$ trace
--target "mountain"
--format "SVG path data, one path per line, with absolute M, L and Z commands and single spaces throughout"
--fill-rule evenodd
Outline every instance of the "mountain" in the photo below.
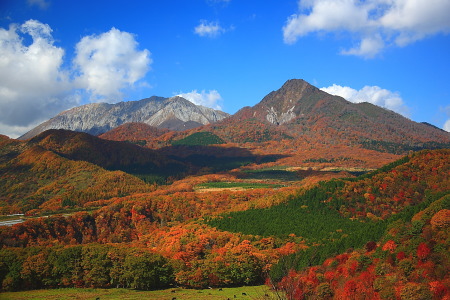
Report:
M 445 142 L 450 142 L 450 134 L 426 124 L 414 122 L 394 112 L 369 103 L 352 103 L 341 97 L 331 95 L 311 85 L 303 80 L 293 79 L 286 82 L 279 90 L 271 92 L 266 96 L 256 106 L 243 108 L 231 118 L 235 121 L 253 118 L 261 122 L 268 123 L 278 126 L 284 125 L 288 134 L 294 136 L 317 134 L 329 136 L 329 133 L 342 133 L 344 138 L 351 139 L 355 138 L 359 141 L 370 140 L 380 140 L 401 143 Z
M 202 106 L 196 105 L 189 101 L 181 97 L 164 98 L 154 96 L 138 101 L 121 102 L 116 104 L 98 103 L 88 104 L 65 111 L 61 113 L 31 130 L 19 138 L 23 140 L 31 138 L 44 131 L 50 129 L 65 129 L 75 131 L 85 132 L 94 135 L 99 135 L 125 123 L 132 122 L 136 122 L 145 123 L 152 126 L 160 128 L 165 128 L 173 130 L 185 130 L 218 121 L 228 116 L 227 113 Z
M 226 142 L 237 143 L 258 143 L 272 141 L 288 141 L 284 145 L 290 149 L 299 147 L 298 141 L 302 140 L 308 144 L 349 145 L 377 151 L 395 154 L 404 154 L 411 150 L 417 149 L 450 147 L 450 134 L 426 123 L 417 123 L 394 112 L 369 103 L 352 103 L 341 97 L 331 95 L 300 79 L 287 80 L 280 89 L 271 92 L 253 107 L 244 107 L 232 116 L 217 110 L 195 105 L 182 97 L 164 98 L 156 96 L 138 101 L 121 102 L 116 104 L 97 103 L 85 105 L 68 110 L 45 122 L 19 138 L 28 139 L 39 133 L 52 128 L 86 132 L 95 135 L 103 134 L 125 123 L 144 123 L 153 127 L 174 130 L 211 131 Z M 145 140 L 148 147 L 164 146 L 169 139 L 185 138 L 186 134 L 172 134 L 168 136 L 159 133 L 153 139 L 153 134 L 145 138 L 130 137 L 137 131 L 130 125 L 128 134 L 125 128 L 120 128 L 121 136 L 131 136 L 126 139 L 132 141 Z M 115 139 L 116 133 L 110 133 L 108 139 Z M 157 142 L 161 138 L 165 140 Z
M 266 142 L 274 140 L 285 140 L 283 146 L 292 148 L 289 144 L 297 144 L 301 140 L 309 144 L 347 145 L 396 154 L 403 154 L 410 150 L 419 150 L 425 148 L 437 148 L 450 147 L 450 133 L 429 125 L 415 122 L 394 112 L 369 103 L 352 103 L 341 97 L 331 95 L 319 89 L 300 79 L 293 79 L 287 81 L 281 88 L 268 94 L 259 103 L 252 107 L 245 107 L 232 116 L 219 122 L 206 126 L 206 130 L 212 131 L 225 141 L 241 143 L 250 142 Z
M 214 135 L 226 143 L 251 150 L 254 154 L 266 156 L 277 155 L 284 158 L 278 160 L 273 164 L 283 166 L 323 168 L 328 167 L 368 169 L 378 168 L 409 152 L 424 149 L 433 149 L 450 148 L 450 134 L 429 124 L 414 122 L 394 112 L 369 103 L 352 103 L 340 97 L 331 95 L 300 79 L 293 79 L 287 81 L 280 89 L 271 92 L 253 107 L 244 107 L 235 114 L 220 121 L 180 132 L 173 131 L 165 133 L 143 128 L 137 123 L 129 124 L 106 133 L 102 137 L 113 140 L 127 140 L 150 148 L 157 149 L 175 144 L 179 141 L 201 132 Z M 224 148 L 217 148 L 219 153 Z

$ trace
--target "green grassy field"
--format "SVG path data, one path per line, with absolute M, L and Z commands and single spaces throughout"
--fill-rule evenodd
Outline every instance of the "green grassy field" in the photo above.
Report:
M 250 179 L 267 180 L 290 181 L 298 181 L 302 179 L 296 172 L 291 171 L 287 171 L 285 166 L 283 167 L 274 167 L 262 169 L 252 170 L 243 170 L 244 175 L 243 178 Z
M 25 300 L 74 299 L 97 299 L 101 300 L 108 299 L 114 299 L 139 300 L 146 299 L 171 300 L 175 298 L 177 300 L 195 300 L 218 299 L 256 299 L 267 300 L 284 299 L 268 289 L 266 286 L 249 286 L 245 287 L 199 290 L 175 288 L 163 290 L 151 291 L 141 291 L 125 289 L 88 289 L 74 288 L 54 289 L 13 292 L 0 293 L 0 299 Z
M 196 188 L 200 189 L 219 188 L 240 188 L 247 189 L 266 188 L 279 188 L 283 186 L 284 185 L 274 184 L 259 183 L 249 182 L 208 182 L 196 186 Z

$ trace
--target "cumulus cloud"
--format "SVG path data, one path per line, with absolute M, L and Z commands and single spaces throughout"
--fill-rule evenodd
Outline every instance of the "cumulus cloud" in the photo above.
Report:
M 133 84 L 144 76 L 148 69 L 151 62 L 148 50 L 138 51 L 136 42 L 131 34 L 114 29 L 100 36 L 90 36 L 82 39 L 76 46 L 77 54 L 72 67 L 65 67 L 64 58 L 65 50 L 55 45 L 51 27 L 36 20 L 28 20 L 23 25 L 11 24 L 8 29 L 0 28 L 0 107 L 0 132 L 15 138 L 45 120 L 68 108 L 103 97 L 107 99 L 120 96 L 120 90 Z M 31 37 L 31 42 L 27 42 L 26 36 Z
M 181 93 L 177 95 L 186 99 L 197 105 L 200 105 L 208 107 L 215 109 L 220 110 L 222 109 L 220 105 L 222 101 L 222 97 L 221 96 L 217 90 L 211 90 L 207 93 L 204 89 L 200 93 L 196 91 L 198 90 L 194 90 L 188 93 Z
M 62 69 L 64 50 L 54 45 L 50 27 L 35 20 L 30 20 L 21 25 L 11 25 L 8 31 L 0 27 L 0 53 L 2 53 L 0 60 L 0 103 L 2 107 L 0 111 L 0 122 L 4 126 L 11 126 L 15 128 L 25 127 L 60 111 L 67 106 L 75 104 L 74 99 L 67 94 L 70 84 L 67 72 Z M 31 44 L 25 46 L 22 35 L 29 35 L 32 39 Z
M 283 28 L 283 35 L 285 43 L 294 44 L 298 39 L 311 33 L 331 32 L 338 33 L 345 32 L 360 41 L 353 48 L 344 50 L 340 53 L 348 55 L 356 55 L 371 58 L 383 50 L 387 46 L 393 45 L 404 46 L 431 35 L 450 32 L 450 19 L 447 12 L 450 11 L 450 0 L 431 0 L 427 1 L 417 0 L 373 0 L 369 1 L 349 0 L 301 0 L 299 4 L 299 12 L 290 16 Z
M 404 103 L 401 97 L 397 92 L 393 92 L 376 86 L 364 86 L 361 90 L 356 90 L 350 87 L 333 84 L 332 86 L 322 88 L 320 89 L 330 94 L 342 97 L 347 100 L 351 102 L 356 103 L 366 102 L 374 104 L 396 112 L 405 116 L 409 116 L 409 109 Z
M 91 92 L 92 94 L 91 100 L 105 99 L 109 101 L 120 101 L 122 95 L 120 91 L 127 86 L 132 85 L 146 74 L 152 61 L 150 58 L 150 52 L 146 49 L 141 51 L 137 50 L 138 43 L 135 40 L 132 34 L 112 28 L 110 31 L 97 36 L 93 35 L 82 38 L 80 42 L 76 45 L 76 56 L 74 60 L 75 67 L 81 73 L 77 79 L 77 84 Z
M 202 37 L 208 37 L 213 38 L 218 36 L 226 31 L 225 29 L 220 26 L 218 22 L 209 22 L 205 20 L 201 20 L 199 25 L 194 29 L 195 34 L 196 34 Z

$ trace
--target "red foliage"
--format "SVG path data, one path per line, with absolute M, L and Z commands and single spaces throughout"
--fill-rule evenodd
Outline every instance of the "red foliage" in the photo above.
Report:
M 325 279 L 330 282 L 335 278 L 335 272 L 333 271 L 326 271 L 324 274 Z
M 433 281 L 429 283 L 430 289 L 430 290 L 433 294 L 433 296 L 437 299 L 443 299 L 445 295 L 447 295 L 449 292 L 449 288 L 439 281 Z
M 423 242 L 421 243 L 420 243 L 417 249 L 417 255 L 419 259 L 424 260 L 428 257 L 431 252 L 431 250 L 427 244 L 428 243 Z
M 393 253 L 396 248 L 397 248 L 397 244 L 392 240 L 388 240 L 390 241 L 387 241 L 384 245 L 382 249 L 384 251 L 388 251 L 392 253 Z
M 348 299 L 349 299 L 356 295 L 357 291 L 357 285 L 355 281 L 354 280 L 350 280 L 345 283 L 344 288 L 343 295 Z
M 339 262 L 339 264 L 343 264 L 344 263 L 348 260 L 349 256 L 349 255 L 345 253 L 343 254 L 337 255 L 336 258 Z
M 406 255 L 404 251 L 400 251 L 402 252 L 398 252 L 396 256 L 397 260 L 400 261 L 406 258 Z

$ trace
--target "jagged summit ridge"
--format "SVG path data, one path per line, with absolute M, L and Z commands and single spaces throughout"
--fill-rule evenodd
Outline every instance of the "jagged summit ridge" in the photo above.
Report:
M 134 122 L 144 123 L 156 127 L 177 130 L 189 129 L 194 127 L 216 122 L 227 117 L 227 113 L 202 106 L 196 105 L 189 101 L 179 96 L 167 98 L 153 96 L 152 97 L 136 101 L 121 102 L 116 104 L 100 103 L 89 104 L 73 108 L 63 112 L 51 119 L 41 124 L 18 139 L 28 139 L 48 129 L 64 129 L 89 133 L 95 135 L 101 134 L 125 123 Z

